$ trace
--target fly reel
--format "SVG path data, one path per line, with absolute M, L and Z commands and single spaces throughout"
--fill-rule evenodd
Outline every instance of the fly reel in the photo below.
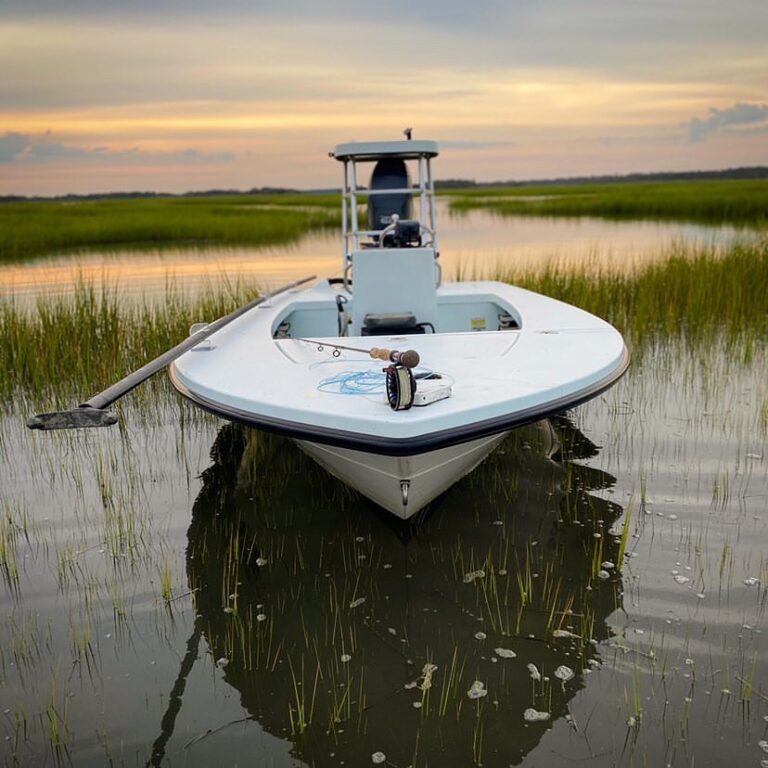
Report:
M 416 390 L 416 383 L 411 368 L 398 364 L 387 367 L 384 371 L 386 375 L 386 392 L 388 401 L 391 408 L 396 411 L 410 409 L 414 402 L 414 398 Z

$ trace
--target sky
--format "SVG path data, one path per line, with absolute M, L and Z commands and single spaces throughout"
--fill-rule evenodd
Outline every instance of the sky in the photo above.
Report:
M 467 178 L 485 181 L 768 165 L 768 2 L 762 0 L 389 0 L 383 1 L 259 0 L 0 0 L 0 194 L 48 195 L 138 190 L 178 192 L 216 188 L 243 189 L 266 186 L 338 188 L 342 169 L 327 156 L 336 144 L 354 140 L 398 139 L 411 126 L 414 138 L 438 140 L 442 151 L 434 169 L 437 179 Z

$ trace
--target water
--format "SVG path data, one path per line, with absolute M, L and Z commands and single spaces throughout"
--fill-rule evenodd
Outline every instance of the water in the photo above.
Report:
M 379 751 L 392 766 L 623 765 L 759 765 L 768 722 L 768 664 L 765 651 L 768 568 L 768 397 L 766 349 L 747 355 L 725 342 L 690 350 L 669 342 L 645 349 L 616 388 L 565 417 L 520 431 L 474 473 L 457 484 L 412 528 L 380 512 L 315 466 L 287 440 L 225 424 L 190 409 L 163 387 L 126 397 L 120 429 L 34 434 L 22 425 L 31 406 L 20 401 L 0 418 L 0 475 L 2 479 L 0 674 L 0 751 L 6 764 L 111 764 L 320 766 L 369 765 Z M 627 524 L 626 557 L 620 558 L 620 535 Z M 554 676 L 559 666 L 574 671 L 572 680 Z
M 504 217 L 482 210 L 452 215 L 445 200 L 437 200 L 441 261 L 446 279 L 451 279 L 460 271 L 488 275 L 501 266 L 535 270 L 553 262 L 569 267 L 587 262 L 627 272 L 662 257 L 674 245 L 694 246 L 725 245 L 746 233 L 733 227 L 645 221 L 615 222 L 599 219 L 544 219 L 532 216 Z M 124 297 L 144 300 L 148 296 L 162 298 L 169 282 L 182 291 L 198 289 L 202 284 L 241 278 L 263 287 L 274 287 L 315 273 L 320 277 L 340 275 L 342 261 L 339 235 L 326 232 L 311 234 L 295 245 L 258 248 L 249 247 L 152 249 L 112 252 L 93 252 L 42 259 L 4 266 L 0 274 L 0 296 L 12 294 L 20 301 L 32 301 L 37 294 L 68 293 L 79 276 L 97 284 L 117 285 Z
M 311 463 L 290 441 L 226 424 L 179 401 L 164 380 L 125 397 L 119 427 L 70 433 L 30 433 L 23 420 L 49 404 L 28 402 L 22 393 L 0 413 L 0 703 L 0 761 L 4 765 L 143 765 L 388 766 L 761 765 L 768 732 L 768 659 L 765 652 L 768 593 L 768 349 L 718 338 L 692 346 L 661 338 L 634 352 L 633 367 L 615 388 L 573 412 L 517 432 L 483 464 L 408 526 L 372 506 Z M 615 265 L 657 258 L 666 238 L 721 243 L 736 235 L 732 230 L 582 221 L 498 219 L 479 212 L 454 220 L 443 211 L 443 255 L 447 273 L 461 265 L 496 266 L 496 259 L 605 258 Z M 311 272 L 334 273 L 339 261 L 335 237 L 311 237 L 296 249 L 167 252 L 93 257 L 92 276 L 115 268 L 126 296 L 162 295 L 168 271 L 189 288 L 223 273 L 277 283 Z M 70 260 L 29 264 L 3 285 L 29 300 L 42 291 L 71 291 Z

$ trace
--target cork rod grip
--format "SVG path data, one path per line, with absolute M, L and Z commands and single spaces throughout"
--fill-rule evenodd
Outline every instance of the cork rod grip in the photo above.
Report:
M 413 368 L 419 365 L 420 359 L 419 354 L 414 350 L 408 350 L 401 352 L 384 348 L 380 348 L 372 347 L 369 352 L 371 358 L 378 359 L 402 365 L 407 368 Z

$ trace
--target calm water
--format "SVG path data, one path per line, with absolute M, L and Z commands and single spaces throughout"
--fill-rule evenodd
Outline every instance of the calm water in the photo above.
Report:
M 3 415 L 0 429 L 2 613 L 0 632 L 1 751 L 4 764 L 151 765 L 368 766 L 379 751 L 390 766 L 623 765 L 756 765 L 767 758 L 759 743 L 768 738 L 768 661 L 765 653 L 768 570 L 768 392 L 765 349 L 743 361 L 725 344 L 694 351 L 664 346 L 643 353 L 617 388 L 562 418 L 518 432 L 491 459 L 447 493 L 416 526 L 402 526 L 316 468 L 289 442 L 196 414 L 165 390 L 126 397 L 121 428 L 68 434 L 27 432 L 22 422 L 32 407 L 21 402 Z M 525 722 L 526 709 L 548 714 L 548 720 Z M 626 557 L 619 558 L 619 538 L 627 523 Z
M 164 380 L 124 398 L 119 427 L 70 433 L 32 433 L 24 427 L 26 416 L 51 404 L 27 402 L 22 393 L 0 413 L 0 760 L 3 765 L 103 765 L 428 766 L 762 766 L 768 758 L 768 410 L 768 351 L 724 340 L 691 348 L 671 340 L 635 352 L 631 370 L 614 389 L 563 417 L 516 432 L 484 465 L 451 489 L 412 525 L 400 524 L 317 468 L 288 441 L 229 425 L 179 402 Z M 506 254 L 507 240 L 532 222 L 494 219 L 501 239 L 481 241 L 484 217 L 472 214 L 468 223 L 448 219 L 443 240 L 446 259 L 455 226 L 457 254 Z M 584 233 L 585 249 L 595 249 L 593 223 L 552 222 Z M 326 272 L 294 251 L 280 257 L 306 271 Z M 536 221 L 538 235 L 546 258 L 548 222 Z M 163 270 L 145 277 L 147 288 L 164 284 Z M 211 256 L 187 253 L 190 269 Z M 328 239 L 328 264 L 336 264 L 335 243 Z M 614 238 L 604 251 L 627 255 Z M 730 235 L 696 229 L 704 239 Z M 289 269 L 268 279 L 295 277 Z
M 460 270 L 487 275 L 499 267 L 539 268 L 553 262 L 571 266 L 589 262 L 626 272 L 663 256 L 672 245 L 723 245 L 745 234 L 730 226 L 715 227 L 680 223 L 650 222 L 614 222 L 598 219 L 543 219 L 539 217 L 502 217 L 483 210 L 459 215 L 450 214 L 446 200 L 437 201 L 441 257 L 445 277 L 450 280 Z M 19 299 L 32 299 L 38 294 L 68 292 L 79 276 L 98 284 L 102 281 L 118 286 L 126 297 L 162 296 L 169 281 L 180 289 L 194 289 L 206 282 L 244 278 L 259 285 L 273 287 L 314 273 L 321 277 L 341 274 L 341 249 L 339 237 L 331 232 L 307 236 L 297 245 L 264 248 L 174 249 L 70 255 L 5 266 L 0 271 L 0 295 L 13 293 Z

